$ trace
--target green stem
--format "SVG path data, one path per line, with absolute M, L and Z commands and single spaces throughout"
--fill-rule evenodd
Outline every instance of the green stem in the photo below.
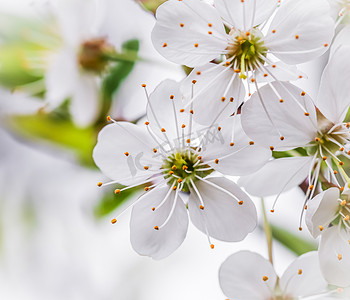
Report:
M 246 70 L 245 69 L 245 58 L 246 54 L 244 53 L 243 52 L 241 59 L 241 72 L 240 77 L 241 79 L 245 79 L 248 77 L 245 74 Z
M 269 223 L 267 217 L 265 205 L 264 200 L 265 199 L 261 198 L 262 207 L 264 222 L 263 227 L 266 237 L 267 244 L 268 250 L 269 260 L 273 266 L 273 255 L 272 242 L 273 240 L 272 235 L 272 231 Z
M 338 169 L 339 169 L 346 180 L 348 185 L 350 184 L 350 179 L 341 165 L 339 165 L 339 162 L 335 160 L 334 161 L 337 165 L 338 163 Z

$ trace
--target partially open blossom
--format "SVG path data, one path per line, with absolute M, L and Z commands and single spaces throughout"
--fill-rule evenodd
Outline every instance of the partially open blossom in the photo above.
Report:
M 268 82 L 276 80 L 286 81 L 293 80 L 303 77 L 302 73 L 296 69 L 295 64 L 308 61 L 323 54 L 328 48 L 332 40 L 334 29 L 334 23 L 328 12 L 330 7 L 326 0 L 286 0 L 281 2 L 276 0 L 247 0 L 243 1 L 215 0 L 215 8 L 203 1 L 193 0 L 169 0 L 157 9 L 157 22 L 152 34 L 154 46 L 162 55 L 171 61 L 195 68 L 187 80 L 194 80 L 198 82 L 197 88 L 201 91 L 190 101 L 198 111 L 204 112 L 208 108 L 217 111 L 225 108 L 221 98 L 235 98 L 235 105 L 226 109 L 225 114 L 228 116 L 235 112 L 244 99 L 244 82 L 257 88 L 257 82 Z M 198 120 L 204 124 L 208 124 L 208 118 Z M 219 64 L 210 63 L 214 60 Z
M 242 108 L 242 126 L 246 133 L 257 142 L 272 150 L 281 151 L 304 147 L 304 151 L 290 153 L 295 156 L 273 160 L 255 174 L 241 179 L 241 184 L 251 193 L 256 195 L 263 194 L 277 194 L 299 184 L 307 177 L 309 186 L 306 196 L 306 201 L 312 197 L 317 186 L 320 182 L 320 178 L 324 182 L 342 189 L 349 179 L 343 168 L 343 159 L 350 159 L 349 141 L 350 137 L 349 130 L 350 125 L 344 120 L 350 104 L 350 86 L 346 74 L 350 73 L 350 49 L 347 45 L 337 49 L 326 67 L 322 77 L 319 93 L 315 102 L 303 91 L 288 83 L 273 83 L 260 89 Z M 250 184 L 259 178 L 259 186 Z M 261 97 L 265 99 L 262 106 Z M 261 114 L 264 109 L 267 114 Z
M 217 175 L 216 171 L 231 175 L 247 174 L 261 167 L 270 158 L 270 152 L 254 144 L 243 132 L 240 126 L 236 126 L 235 137 L 235 144 L 231 143 L 233 118 L 228 118 L 208 127 L 198 126 L 193 120 L 193 111 L 182 107 L 184 105 L 178 82 L 167 80 L 160 84 L 150 96 L 147 109 L 147 120 L 142 127 L 129 123 L 114 121 L 100 132 L 93 156 L 96 163 L 103 173 L 114 181 L 105 184 L 99 183 L 99 187 L 117 182 L 129 186 L 123 189 L 117 189 L 114 193 L 119 194 L 124 190 L 135 186 L 146 185 L 145 192 L 133 205 L 131 220 L 131 242 L 137 253 L 159 259 L 169 255 L 180 246 L 186 235 L 188 224 L 187 210 L 194 225 L 207 235 L 210 243 L 210 237 L 225 241 L 240 241 L 255 228 L 257 220 L 256 212 L 253 202 L 235 183 Z M 184 197 L 188 192 L 190 197 Z
M 322 271 L 324 276 L 329 283 L 334 285 L 343 287 L 350 286 L 350 278 L 349 274 L 350 264 L 350 191 L 347 187 L 341 194 L 338 188 L 329 188 L 316 196 L 309 202 L 308 209 L 306 213 L 306 221 L 310 232 L 315 238 L 321 236 L 319 251 L 319 259 Z
M 271 263 L 260 255 L 256 253 L 248 251 L 240 251 L 230 256 L 222 265 L 219 272 L 219 279 L 221 288 L 226 296 L 231 300 L 297 300 L 306 299 L 313 300 L 347 299 L 342 297 L 341 290 L 327 291 L 327 283 L 322 276 L 318 260 L 317 252 L 309 252 L 299 257 L 293 262 L 288 267 L 279 280 Z

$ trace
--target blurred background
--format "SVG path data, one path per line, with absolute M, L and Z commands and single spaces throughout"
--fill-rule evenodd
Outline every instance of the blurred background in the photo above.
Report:
M 186 75 L 184 69 L 165 60 L 153 49 L 150 36 L 155 21 L 154 12 L 164 0 L 104 0 L 97 2 L 86 0 L 55 1 L 39 0 L 0 0 L 0 221 L 0 299 L 13 300 L 21 299 L 52 300 L 98 299 L 133 300 L 224 299 L 218 283 L 218 270 L 221 263 L 231 254 L 241 249 L 250 249 L 267 257 L 266 240 L 261 226 L 243 242 L 232 244 L 215 241 L 215 250 L 210 249 L 205 236 L 191 225 L 185 242 L 173 255 L 161 261 L 139 256 L 132 250 L 129 239 L 130 208 L 113 226 L 110 221 L 141 193 L 137 189 L 117 196 L 112 192 L 116 187 L 98 189 L 96 183 L 105 179 L 94 164 L 91 156 L 98 132 L 106 123 L 106 116 L 110 115 L 115 119 L 136 122 L 145 114 L 146 99 L 141 84 L 146 83 L 150 92 L 160 82 L 167 78 L 182 80 Z M 279 275 L 297 255 L 314 249 L 315 245 L 306 230 L 299 232 L 299 218 L 303 203 L 303 192 L 298 188 L 283 194 L 275 214 L 268 216 L 273 225 L 275 265 Z M 274 197 L 266 199 L 267 210 L 271 207 Z M 254 199 L 261 216 L 260 199 Z M 316 69 L 311 76 L 317 78 L 320 74 Z M 311 93 L 316 89 L 312 84 L 309 88 Z M 313 65 L 304 65 L 305 70 Z

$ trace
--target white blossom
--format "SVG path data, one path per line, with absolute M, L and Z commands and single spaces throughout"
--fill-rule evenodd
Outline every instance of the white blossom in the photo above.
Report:
M 271 155 L 268 151 L 254 145 L 243 132 L 240 126 L 236 127 L 236 144 L 229 144 L 234 118 L 227 119 L 208 127 L 198 126 L 193 120 L 192 110 L 185 110 L 178 83 L 168 80 L 160 84 L 150 96 L 147 109 L 147 119 L 143 128 L 130 123 L 114 121 L 100 132 L 93 156 L 96 163 L 103 173 L 114 181 L 99 186 L 117 183 L 129 186 L 123 189 L 118 189 L 114 192 L 118 194 L 129 188 L 146 184 L 145 193 L 134 203 L 130 225 L 132 246 L 138 253 L 160 259 L 169 255 L 180 246 L 186 235 L 188 224 L 188 210 L 192 223 L 207 236 L 211 245 L 210 237 L 225 241 L 240 241 L 255 228 L 257 220 L 255 206 L 248 196 L 234 183 L 212 172 L 217 171 L 225 174 L 234 175 L 247 174 L 261 167 Z

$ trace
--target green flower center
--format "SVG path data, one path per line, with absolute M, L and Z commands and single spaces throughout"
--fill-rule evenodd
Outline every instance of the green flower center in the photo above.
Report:
M 162 166 L 164 178 L 169 179 L 168 184 L 177 188 L 181 188 L 181 191 L 185 192 L 189 192 L 189 188 L 192 182 L 198 181 L 198 177 L 204 178 L 214 171 L 210 166 L 202 163 L 200 156 L 191 149 L 178 152 L 171 154 L 168 158 L 164 160 L 164 164 Z
M 230 33 L 232 37 L 232 41 L 227 48 L 227 60 L 231 62 L 232 69 L 233 67 L 236 73 L 240 73 L 240 78 L 247 79 L 247 72 L 255 70 L 259 65 L 265 63 L 265 58 L 267 54 L 267 49 L 264 45 L 261 32 L 257 28 L 250 31 L 244 32 L 238 30 L 232 29 Z
M 116 52 L 113 46 L 107 43 L 105 39 L 102 38 L 92 39 L 93 40 L 86 41 L 81 45 L 79 54 L 78 55 L 78 61 L 81 68 L 86 71 L 100 74 L 99 73 L 103 72 L 106 68 L 109 62 L 105 55 Z

